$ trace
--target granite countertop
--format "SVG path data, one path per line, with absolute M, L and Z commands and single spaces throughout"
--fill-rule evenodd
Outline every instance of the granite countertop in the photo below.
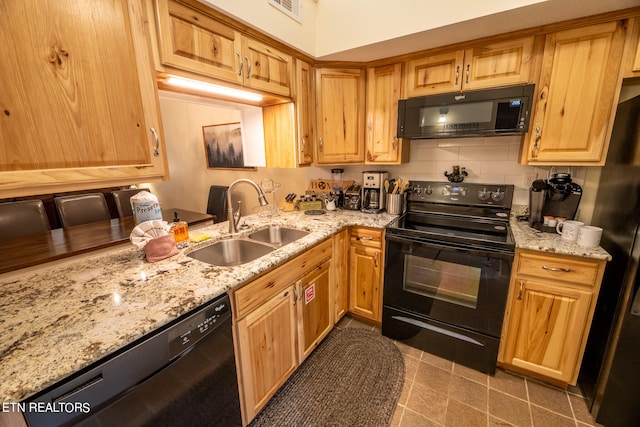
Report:
M 346 226 L 355 225 L 383 228 L 397 216 L 384 213 L 375 215 L 340 210 L 321 215 L 305 215 L 301 212 L 282 213 L 270 218 L 258 215 L 245 216 L 242 221 L 250 227 L 241 236 L 273 224 L 311 231 L 308 235 L 252 262 L 235 267 L 217 267 L 189 258 L 186 253 L 228 236 L 228 222 L 200 228 L 190 234 L 210 234 L 212 239 L 190 246 L 173 257 L 154 263 L 147 262 L 143 253 L 128 243 L 101 253 L 0 275 L 0 329 L 0 397 L 3 402 L 18 402 L 67 377 L 231 289 L 252 279 L 330 236 Z
M 562 239 L 560 235 L 556 233 L 543 232 L 529 227 L 527 221 L 519 221 L 513 215 L 510 220 L 511 229 L 516 243 L 516 248 L 526 249 L 558 254 L 576 256 L 596 259 L 609 261 L 612 259 L 610 254 L 601 247 L 593 248 L 588 248 L 582 247 L 572 242 L 568 242 Z

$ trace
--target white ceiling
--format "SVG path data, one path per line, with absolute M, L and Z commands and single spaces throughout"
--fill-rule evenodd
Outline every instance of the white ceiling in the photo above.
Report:
M 539 3 L 477 18 L 463 21 L 392 39 L 318 56 L 318 60 L 355 61 L 361 61 L 365 62 L 392 56 L 479 38 L 562 21 L 640 6 L 640 0 L 548 0 Z M 340 31 L 339 27 L 332 30 Z M 438 13 L 436 8 L 433 13 Z

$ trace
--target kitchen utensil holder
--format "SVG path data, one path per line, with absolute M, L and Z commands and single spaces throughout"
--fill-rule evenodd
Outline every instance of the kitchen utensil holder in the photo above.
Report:
M 387 211 L 389 214 L 400 215 L 404 213 L 406 208 L 406 193 L 399 194 L 387 194 Z

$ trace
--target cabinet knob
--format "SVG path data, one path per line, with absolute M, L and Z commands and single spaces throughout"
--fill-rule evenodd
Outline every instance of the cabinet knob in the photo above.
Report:
M 547 265 L 543 265 L 541 268 L 548 271 L 557 272 L 571 272 L 571 269 L 569 268 L 549 267 Z
M 523 290 L 525 282 L 522 280 L 520 280 L 519 283 L 519 290 L 517 298 L 517 300 L 522 300 L 523 292 Z
M 244 63 L 242 59 L 241 53 L 238 51 L 237 50 L 236 54 L 238 58 L 239 66 L 238 76 L 242 76 L 243 67 Z
M 153 126 L 151 129 L 150 127 L 150 132 L 153 134 L 154 138 L 155 148 L 153 154 L 156 157 L 160 156 L 159 155 L 159 139 L 155 128 Z

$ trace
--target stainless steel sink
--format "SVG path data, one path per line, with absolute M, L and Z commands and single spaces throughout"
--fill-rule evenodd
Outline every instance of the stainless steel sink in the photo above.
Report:
M 253 240 L 267 243 L 272 245 L 281 246 L 285 245 L 306 236 L 310 232 L 299 230 L 276 226 L 270 226 L 268 228 L 251 233 L 248 237 Z
M 194 251 L 186 255 L 203 262 L 218 266 L 235 266 L 250 262 L 271 252 L 275 249 L 274 247 L 249 240 L 232 238 L 219 241 L 213 244 Z

